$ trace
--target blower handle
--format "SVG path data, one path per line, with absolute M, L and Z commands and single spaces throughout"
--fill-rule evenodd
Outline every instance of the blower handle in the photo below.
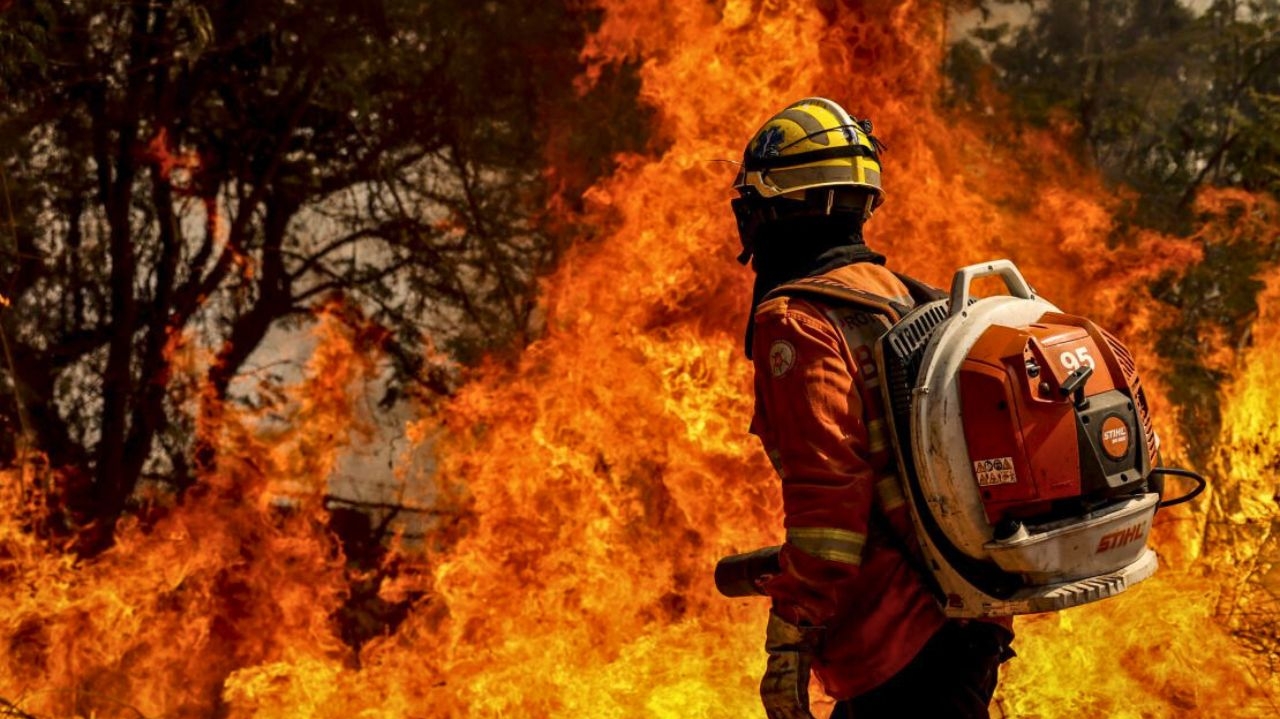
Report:
M 1015 265 L 1009 259 L 999 259 L 960 268 L 954 275 L 950 293 L 950 306 L 949 315 L 954 316 L 961 313 L 968 306 L 970 298 L 970 285 L 974 279 L 998 274 L 1004 281 L 1010 295 L 1024 299 L 1035 299 L 1035 293 Z

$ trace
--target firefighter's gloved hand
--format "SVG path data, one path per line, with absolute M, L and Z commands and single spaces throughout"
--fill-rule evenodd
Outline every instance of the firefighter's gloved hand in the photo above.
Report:
M 808 688 L 810 675 L 810 663 L 816 630 L 812 628 L 801 628 L 784 620 L 771 612 L 766 633 L 767 668 L 760 686 L 761 697 L 768 719 L 815 719 L 809 710 Z

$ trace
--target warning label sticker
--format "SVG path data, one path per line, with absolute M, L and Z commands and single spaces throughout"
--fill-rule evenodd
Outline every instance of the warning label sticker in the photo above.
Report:
M 1016 483 L 1017 479 L 1013 462 L 1011 457 L 996 458 L 976 461 L 973 464 L 978 486 L 990 486 L 1003 484 Z

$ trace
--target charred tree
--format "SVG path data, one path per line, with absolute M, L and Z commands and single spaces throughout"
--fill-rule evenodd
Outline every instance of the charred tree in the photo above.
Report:
M 272 331 L 304 324 L 317 304 L 338 293 L 388 330 L 384 348 L 397 367 L 389 393 L 449 393 L 452 379 L 424 357 L 422 337 L 462 361 L 529 340 L 534 332 L 535 278 L 553 264 L 562 246 L 544 230 L 540 215 L 554 189 L 541 174 L 554 118 L 561 106 L 599 107 L 594 157 L 644 136 L 630 98 L 580 98 L 564 79 L 580 72 L 578 54 L 593 17 L 555 4 L 323 0 L 317 3 L 166 0 L 60 3 L 26 0 L 0 11 L 0 94 L 0 167 L 5 181 L 0 250 L 0 329 L 6 342 L 0 410 L 4 425 L 59 466 L 76 467 L 93 480 L 66 498 L 73 531 L 82 532 L 88 553 L 104 548 L 144 474 L 161 478 L 180 491 L 216 463 L 216 448 L 194 446 L 191 409 L 174 395 L 173 345 L 193 340 L 217 351 L 201 381 L 223 400 L 237 399 L 236 380 Z

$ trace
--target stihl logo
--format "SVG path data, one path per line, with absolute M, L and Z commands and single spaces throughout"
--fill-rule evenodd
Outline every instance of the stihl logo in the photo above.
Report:
M 1102 553 L 1144 538 L 1146 526 L 1144 521 L 1105 535 L 1099 541 L 1095 553 Z
M 1128 457 L 1130 448 L 1130 437 L 1129 428 L 1125 421 L 1119 416 L 1113 414 L 1106 417 L 1101 426 L 1101 445 L 1105 454 L 1113 460 L 1120 461 Z

